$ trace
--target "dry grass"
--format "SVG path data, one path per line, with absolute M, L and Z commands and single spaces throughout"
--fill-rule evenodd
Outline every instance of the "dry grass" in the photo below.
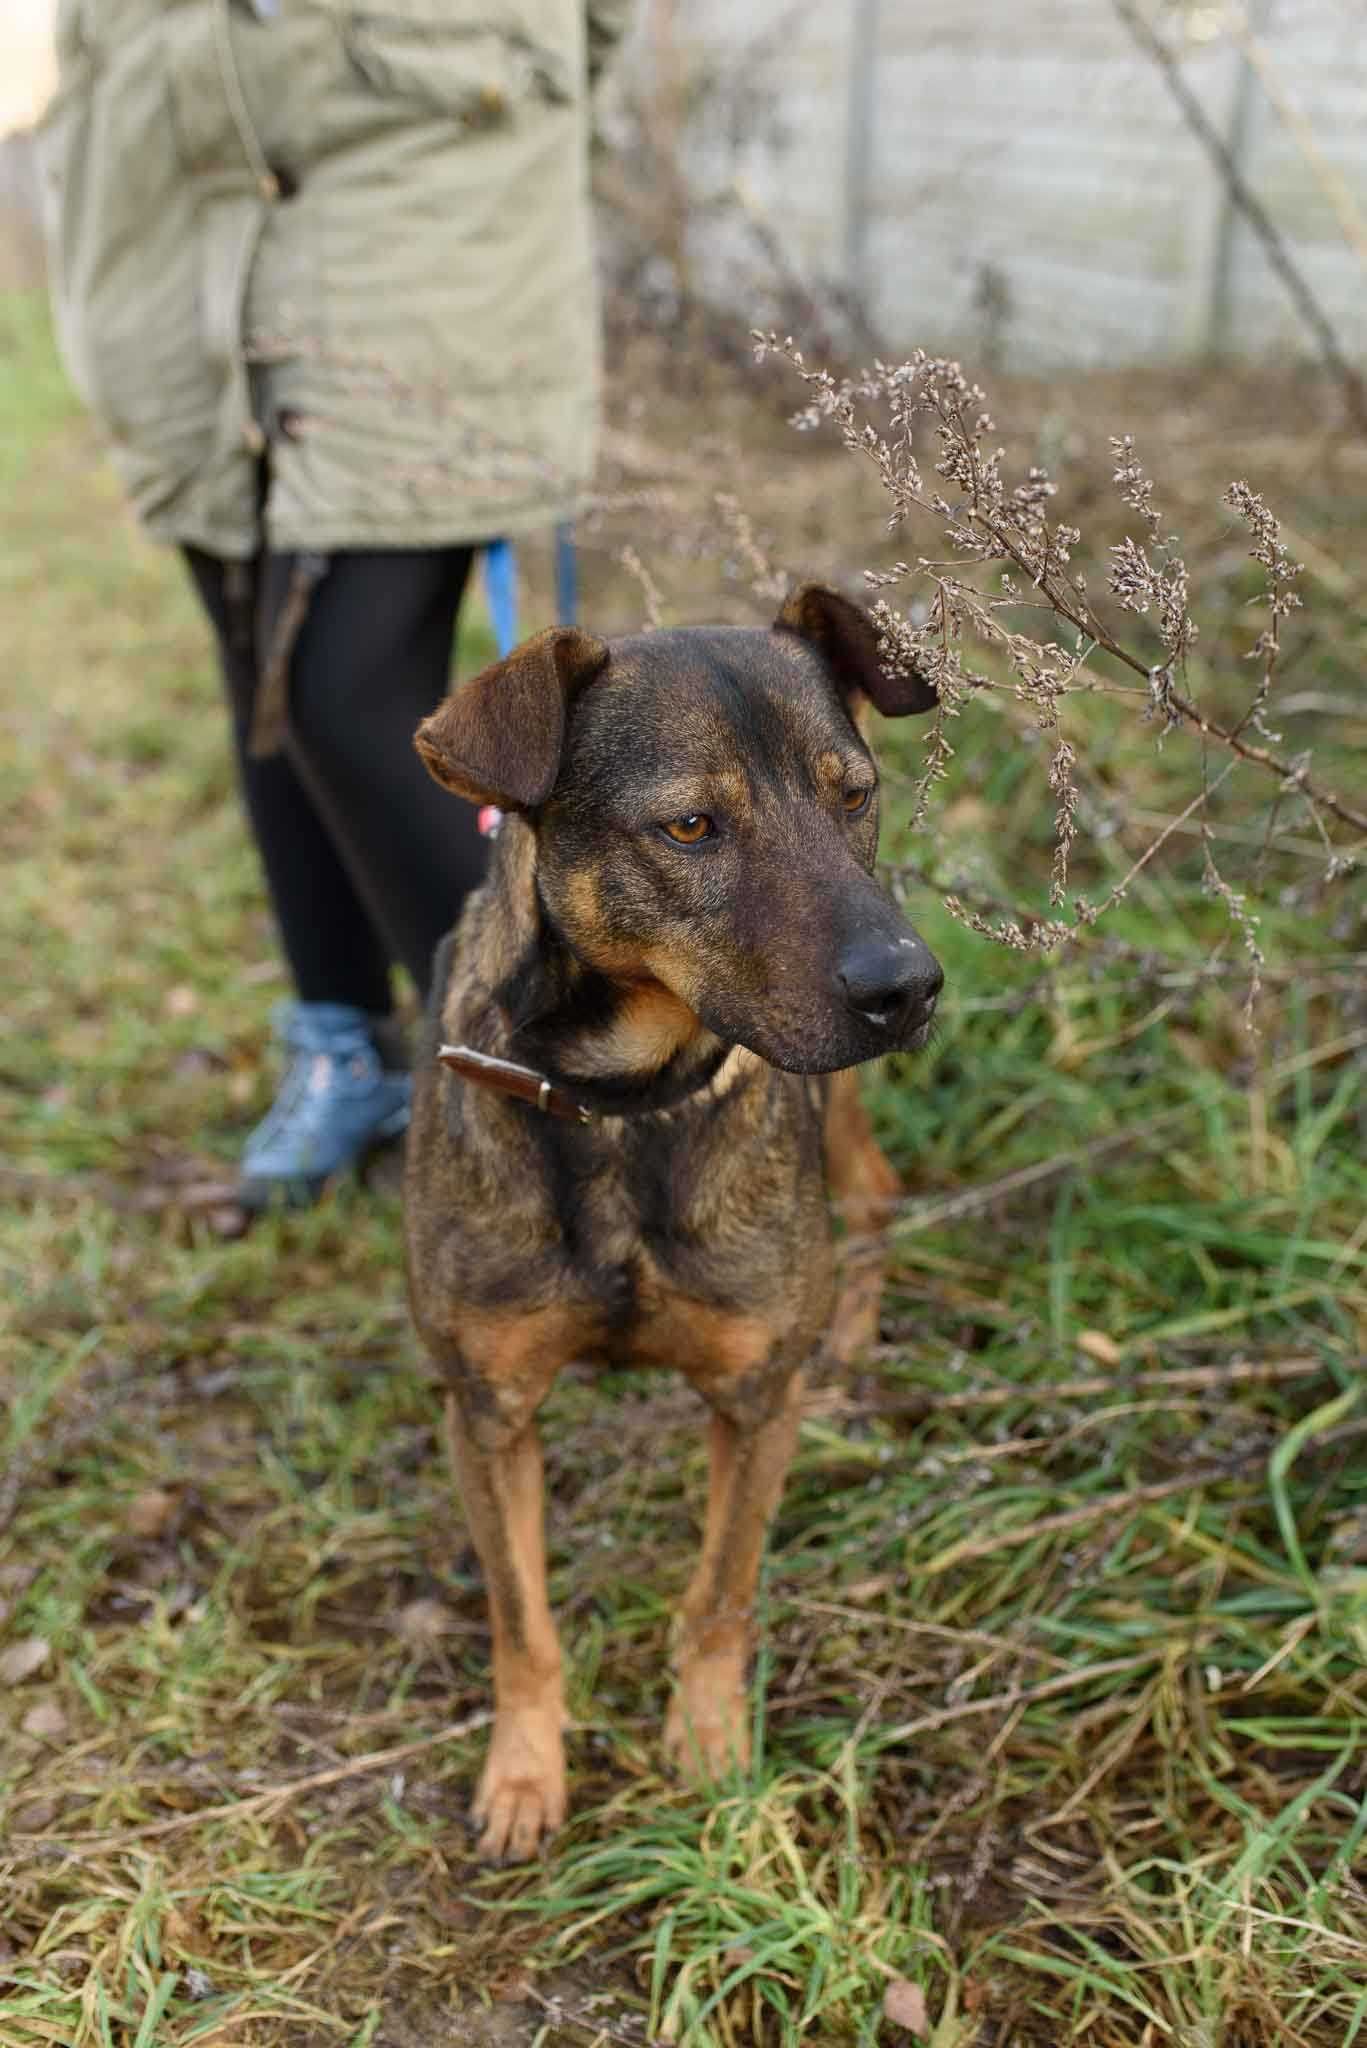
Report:
M 262 1044 L 279 970 L 235 809 L 207 648 L 174 568 L 129 532 L 28 300 L 0 306 L 0 567 L 9 640 L 0 716 L 5 1151 L 0 1717 L 6 1726 L 2 2038 L 6 2048 L 502 2042 L 873 2040 L 892 1976 L 925 1989 L 938 2048 L 1076 2042 L 1253 2048 L 1366 2040 L 1367 1570 L 1362 939 L 1352 882 L 1327 885 L 1312 831 L 1278 816 L 1258 887 L 1267 971 L 1258 1042 L 1239 1022 L 1246 982 L 1219 903 L 1201 895 L 1201 844 L 1175 833 L 1102 928 L 1056 961 L 1006 953 L 912 896 L 950 975 L 944 1030 L 930 1057 L 875 1084 L 880 1128 L 909 1176 L 880 1353 L 852 1380 L 816 1390 L 767 1565 L 760 1760 L 709 1812 L 657 1773 L 667 1615 L 693 1548 L 703 1457 L 691 1396 L 650 1376 L 566 1377 L 548 1404 L 552 1585 L 570 1656 L 575 1816 L 544 1867 L 490 1877 L 472 1865 L 464 1822 L 487 1680 L 483 1604 L 403 1311 L 394 1195 L 358 1188 L 229 1243 L 213 1234 L 213 1191 L 268 1087 Z M 1345 788 L 1362 787 L 1362 456 L 1326 438 L 1297 385 L 1249 379 L 1008 390 L 1098 550 L 1118 536 L 1104 437 L 1134 427 L 1194 563 L 1211 676 L 1251 594 L 1244 543 L 1217 503 L 1230 474 L 1247 472 L 1289 524 L 1309 604 L 1286 629 L 1279 716 Z M 615 554 L 630 538 L 672 616 L 757 616 L 755 548 L 802 573 L 888 565 L 876 490 L 841 453 L 791 439 L 762 389 L 659 360 L 641 339 L 620 379 L 605 508 L 585 560 L 594 623 L 634 623 L 643 598 Z M 992 694 L 963 719 L 956 770 L 927 834 L 906 835 L 916 751 L 892 741 L 905 783 L 891 852 L 967 898 L 1048 903 L 1053 815 L 1024 722 Z M 1075 885 L 1104 892 L 1183 802 L 1191 771 L 1173 740 L 1089 706 Z M 1242 777 L 1219 830 L 1260 835 L 1277 796 Z M 750 542 L 713 501 L 720 489 L 745 506 Z

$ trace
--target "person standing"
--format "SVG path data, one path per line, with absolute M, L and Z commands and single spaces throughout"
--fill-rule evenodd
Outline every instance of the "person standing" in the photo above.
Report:
M 599 377 L 599 322 L 587 192 L 591 86 L 624 24 L 632 0 L 385 0 L 357 8 L 329 0 L 58 0 L 58 90 L 36 138 L 57 339 L 73 382 L 105 427 L 115 467 L 147 531 L 180 549 L 218 642 L 242 791 L 295 990 L 277 1016 L 288 1060 L 274 1106 L 246 1141 L 239 1183 L 243 1206 L 314 1198 L 328 1177 L 406 1124 L 409 1084 L 391 1015 L 391 968 L 401 962 L 425 995 L 433 950 L 484 870 L 475 814 L 436 788 L 412 749 L 412 732 L 447 690 L 457 616 L 476 546 L 567 518 L 592 466 Z

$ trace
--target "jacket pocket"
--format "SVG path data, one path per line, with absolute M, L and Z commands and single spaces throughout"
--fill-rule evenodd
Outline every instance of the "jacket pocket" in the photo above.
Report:
M 573 97 L 567 68 L 558 55 L 518 35 L 474 23 L 467 27 L 451 22 L 449 7 L 436 14 L 410 3 L 407 8 L 352 12 L 344 30 L 351 65 L 375 92 L 421 104 L 473 131 L 505 124 L 522 105 L 537 102 L 568 103 Z

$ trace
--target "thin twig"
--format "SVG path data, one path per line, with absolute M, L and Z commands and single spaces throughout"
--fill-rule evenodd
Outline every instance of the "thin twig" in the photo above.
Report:
M 937 1577 L 964 1561 L 981 1559 L 1034 1540 L 1142 1507 L 1170 1496 L 1227 1481 L 1265 1462 L 1265 1452 L 1202 1468 L 1176 1478 L 1107 1494 L 1075 1507 L 989 1537 L 965 1539 L 939 1554 L 919 1569 L 924 1577 Z
M 1218 133 L 1184 79 L 1173 52 L 1156 33 L 1133 0 L 1112 0 L 1112 5 L 1134 39 L 1159 68 L 1186 123 L 1216 165 L 1231 198 L 1258 237 L 1270 263 L 1317 342 L 1324 362 L 1341 385 L 1351 420 L 1358 431 L 1367 433 L 1367 403 L 1361 375 L 1348 359 L 1329 320 L 1262 203 L 1249 186 L 1223 137 Z
M 1267 97 L 1283 125 L 1290 131 L 1337 217 L 1343 237 L 1355 253 L 1361 266 L 1367 271 L 1367 227 L 1350 186 L 1319 145 L 1312 124 L 1286 93 L 1265 43 L 1253 33 L 1238 7 L 1229 10 L 1229 29 L 1252 68 L 1256 71 Z
M 867 1402 L 839 1402 L 840 1413 L 856 1415 L 925 1415 L 995 1408 L 1015 1404 L 1049 1404 L 1101 1395 L 1145 1391 L 1172 1394 L 1180 1392 L 1215 1392 L 1235 1385 L 1268 1384 L 1317 1377 L 1327 1370 L 1322 1360 L 1311 1357 L 1294 1357 L 1275 1361 L 1241 1361 L 1214 1367 L 1146 1371 L 1122 1376 L 1114 1374 L 943 1394 L 935 1393 Z
M 1153 1701 L 1151 1687 L 1141 1694 L 1141 1705 L 1114 1743 L 1101 1756 L 1082 1782 L 1062 1806 L 1046 1817 L 1032 1824 L 1029 1837 L 1039 1846 L 1038 1837 L 1048 1829 L 1062 1825 L 1084 1808 L 1098 1785 L 1111 1774 L 1133 1747 L 1150 1722 Z
M 636 581 L 642 593 L 645 610 L 645 627 L 653 632 L 663 627 L 663 602 L 660 590 L 635 548 L 628 544 L 621 547 L 616 554 L 616 560 Z
M 1044 1160 L 1015 1170 L 991 1182 L 942 1200 L 922 1203 L 901 1209 L 890 1229 L 894 1241 L 970 1216 L 1060 1173 L 1092 1163 L 1109 1153 L 1144 1141 L 1192 1115 L 1200 1105 L 1183 1104 L 1082 1145 L 1061 1151 Z
M 1039 1647 L 979 1630 L 918 1621 L 830 1601 L 793 1596 L 783 1603 L 800 1612 L 820 1614 L 908 1634 L 933 1638 L 960 1647 L 966 1644 L 978 1645 L 1002 1655 L 1027 1658 L 1067 1669 L 1067 1660 Z
M 1249 743 L 1233 731 L 1205 715 L 1193 701 L 1169 683 L 1165 703 L 1203 736 L 1217 739 L 1243 759 L 1268 770 L 1355 829 L 1367 833 L 1367 811 L 1361 811 L 1310 780 L 1301 765 L 1267 748 Z M 1045 577 L 1040 584 L 1055 611 L 1137 675 L 1149 680 L 1152 669 L 1120 644 L 1089 609 L 1084 613 L 1077 599 L 1059 579 Z M 994 542 L 1023 572 L 1030 574 L 1030 566 L 1011 537 L 997 524 L 985 519 L 971 507 L 964 508 L 964 518 L 976 518 Z
M 880 1733 L 877 1739 L 880 1747 L 908 1740 L 970 1717 L 1028 1707 L 1041 1700 L 1061 1695 L 1101 1678 L 1147 1669 L 1161 1660 L 1163 1652 L 1157 1649 L 1151 1652 L 1102 1661 L 1030 1686 L 1014 1686 L 1001 1693 L 938 1710 Z
M 485 1727 L 493 1719 L 490 1711 L 481 1711 L 430 1735 L 357 1758 L 346 1763 L 285 1782 L 238 1800 L 228 1801 L 115 1834 L 73 1837 L 67 1852 L 115 1850 L 140 1841 L 168 1836 L 212 1820 L 244 1819 L 261 1812 L 273 1812 L 300 1795 L 389 1767 L 440 1745 L 460 1739 Z M 47 1840 L 40 1836 L 15 1836 L 15 1840 Z
M 1199 809 L 1208 804 L 1209 799 L 1233 773 L 1236 763 L 1232 761 L 1227 763 L 1214 783 L 1208 786 L 1204 785 L 1183 811 L 1168 821 L 1157 837 L 1133 863 L 1125 875 L 1093 913 L 1098 918 L 1122 898 L 1135 878 L 1172 835 Z M 1086 926 L 1079 926 L 1076 931 L 1086 930 Z
M 622 2044 L 622 2048 L 666 2048 L 664 2038 L 646 2035 L 643 2028 L 640 2033 L 627 2033 L 595 2015 L 576 2012 L 556 1997 L 547 1998 L 529 1983 L 523 1994 L 528 2001 L 537 2005 L 545 2012 L 552 2027 L 573 2026 L 593 2035 L 596 2042 L 610 2041 Z

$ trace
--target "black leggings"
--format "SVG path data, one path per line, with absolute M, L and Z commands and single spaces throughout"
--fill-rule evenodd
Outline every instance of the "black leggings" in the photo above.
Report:
M 276 755 L 253 759 L 247 745 L 253 709 L 297 558 L 272 554 L 241 566 L 187 547 L 188 567 L 215 630 L 231 708 L 240 782 L 297 993 L 305 1001 L 339 1002 L 383 1015 L 391 1007 L 390 963 L 403 963 L 425 998 L 434 948 L 485 871 L 485 851 L 473 809 L 433 783 L 412 747 L 414 729 L 448 690 L 456 618 L 471 562 L 470 548 L 338 553 L 311 593 L 289 664 L 289 741 Z

